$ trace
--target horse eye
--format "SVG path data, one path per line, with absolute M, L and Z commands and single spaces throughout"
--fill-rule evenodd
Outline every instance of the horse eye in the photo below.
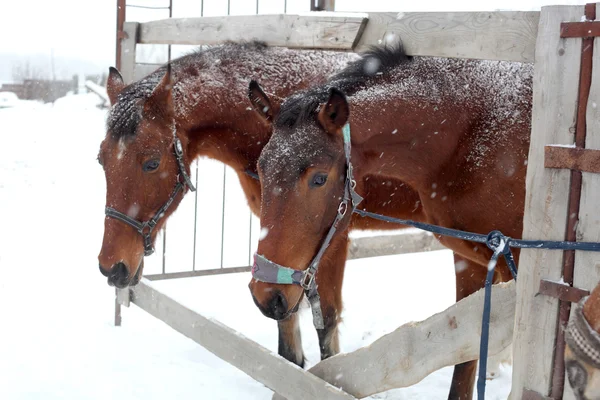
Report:
M 156 170 L 159 166 L 159 160 L 148 160 L 150 161 L 146 161 L 143 165 L 143 170 L 146 172 L 150 172 Z
M 324 185 L 326 183 L 327 179 L 327 175 L 322 173 L 316 173 L 312 178 L 312 180 L 310 184 L 311 187 L 320 187 Z

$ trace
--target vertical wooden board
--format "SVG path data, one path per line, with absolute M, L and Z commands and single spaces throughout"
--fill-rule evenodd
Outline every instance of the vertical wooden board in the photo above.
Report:
M 577 241 L 583 241 L 600 242 L 600 215 L 598 211 L 598 200 L 600 196 L 600 174 L 584 173 L 583 174 L 579 219 L 577 226 Z M 591 87 L 586 116 L 587 124 L 586 148 L 593 149 L 600 149 L 600 39 L 597 38 L 594 42 L 593 70 Z M 575 258 L 574 281 L 575 287 L 591 290 L 600 282 L 600 254 L 595 252 L 585 252 L 577 251 Z M 576 398 L 567 380 L 565 387 L 563 400 L 572 400 Z M 597 4 L 597 15 L 600 15 L 600 8 Z
M 581 39 L 560 39 L 560 23 L 564 21 L 579 21 L 584 12 L 584 6 L 551 6 L 542 8 L 536 45 L 531 144 L 529 154 L 526 184 L 527 192 L 526 196 L 523 239 L 538 239 L 564 240 L 566 228 L 570 172 L 565 170 L 544 169 L 544 146 L 548 144 L 573 144 L 572 128 L 575 124 L 580 62 Z M 514 360 L 511 398 L 520 399 L 525 388 L 547 395 L 550 390 L 558 306 L 558 300 L 537 294 L 541 278 L 558 281 L 562 274 L 562 252 L 532 249 L 521 252 L 517 288 L 517 307 L 515 321 L 513 349 Z
M 219 268 L 221 264 L 220 260 L 221 250 L 221 227 L 223 208 L 223 164 L 217 161 L 203 158 L 198 161 L 198 180 L 197 184 L 198 196 L 197 202 L 198 216 L 196 223 L 196 270 L 210 269 Z
M 189 271 L 193 270 L 195 214 L 195 193 L 188 190 L 175 212 L 169 217 L 168 224 L 166 245 L 165 272 L 172 272 Z M 195 162 L 191 165 L 190 177 L 193 183 L 196 181 Z
M 126 36 L 122 41 L 121 50 L 121 70 L 120 72 L 126 84 L 128 84 L 134 81 L 135 71 L 136 55 L 137 39 L 138 35 L 139 23 L 135 22 L 124 22 L 123 30 Z

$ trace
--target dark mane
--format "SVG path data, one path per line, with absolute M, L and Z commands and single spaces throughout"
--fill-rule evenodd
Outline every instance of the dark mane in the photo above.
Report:
M 107 119 L 106 127 L 114 139 L 126 138 L 135 136 L 140 122 L 141 122 L 143 105 L 166 72 L 166 64 L 147 76 L 128 86 L 118 95 L 118 101 L 111 109 Z M 236 59 L 239 52 L 265 51 L 268 47 L 264 42 L 253 41 L 251 42 L 228 42 L 223 45 L 209 47 L 204 49 L 200 48 L 192 51 L 190 53 L 171 61 L 172 72 L 177 79 L 177 72 L 189 64 L 202 65 L 205 61 L 206 55 L 217 54 L 222 58 Z
M 392 47 L 382 46 L 373 47 L 363 53 L 360 59 L 351 63 L 343 70 L 329 79 L 325 84 L 297 93 L 286 99 L 282 105 L 275 124 L 281 127 L 292 127 L 298 123 L 314 117 L 319 105 L 327 101 L 330 88 L 334 87 L 349 95 L 363 87 L 369 80 L 383 74 L 399 65 L 410 61 L 411 57 L 407 55 L 400 44 Z

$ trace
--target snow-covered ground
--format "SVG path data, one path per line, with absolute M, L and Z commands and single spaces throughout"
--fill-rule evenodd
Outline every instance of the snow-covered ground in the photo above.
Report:
M 97 259 L 103 230 L 104 194 L 104 175 L 96 159 L 99 144 L 104 135 L 104 112 L 97 109 L 94 94 L 61 98 L 54 106 L 20 107 L 0 110 L 0 203 L 2 211 L 0 244 L 0 399 L 270 399 L 271 391 L 134 306 L 123 311 L 123 327 L 112 327 L 114 292 L 99 273 Z M 426 253 L 349 261 L 344 286 L 345 309 L 341 329 L 341 347 L 346 352 L 364 346 L 408 321 L 421 320 L 448 307 L 454 300 L 454 268 L 450 251 Z M 263 317 L 253 304 L 247 288 L 249 273 L 157 282 L 153 285 L 188 306 L 223 322 L 273 351 L 277 349 L 276 323 Z M 452 368 L 444 368 L 413 387 L 372 396 L 378 399 L 446 399 L 452 372 Z M 302 310 L 302 332 L 309 365 L 318 361 L 317 338 L 311 324 L 310 312 Z M 226 219 L 250 223 L 241 192 L 234 190 L 227 198 Z M 236 266 L 248 258 L 248 239 L 234 247 L 236 229 L 229 229 L 230 236 L 225 265 Z M 508 396 L 511 370 L 506 366 L 498 378 L 488 384 L 487 399 L 504 399 Z M 168 235 L 169 243 L 188 243 L 189 229 L 177 229 L 186 210 L 174 216 Z M 209 226 L 221 226 L 221 211 L 205 213 L 207 227 L 200 238 L 219 237 Z M 215 163 L 200 163 L 205 174 L 222 176 L 223 167 Z M 189 259 L 192 248 L 177 251 Z M 237 185 L 231 173 L 227 185 Z

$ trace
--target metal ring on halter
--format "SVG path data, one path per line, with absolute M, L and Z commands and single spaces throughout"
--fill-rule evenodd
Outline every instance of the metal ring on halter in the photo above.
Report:
M 338 211 L 337 211 L 339 215 L 343 217 L 346 213 L 348 208 L 347 202 L 341 202 L 338 207 Z

